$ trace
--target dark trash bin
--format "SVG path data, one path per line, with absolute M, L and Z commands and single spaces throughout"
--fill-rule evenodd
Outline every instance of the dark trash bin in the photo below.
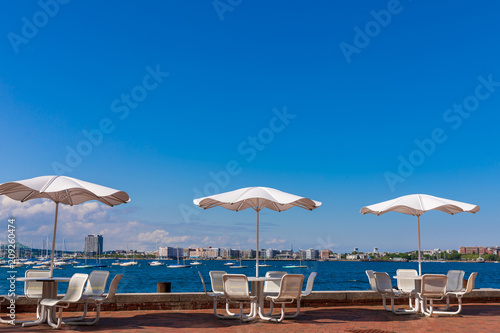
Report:
M 171 282 L 157 282 L 157 293 L 170 293 L 171 291 Z

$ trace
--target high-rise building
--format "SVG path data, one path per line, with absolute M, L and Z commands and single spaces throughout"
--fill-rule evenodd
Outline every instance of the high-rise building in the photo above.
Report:
M 84 250 L 87 255 L 99 255 L 103 253 L 103 236 L 101 235 L 92 234 L 85 237 L 85 248 Z

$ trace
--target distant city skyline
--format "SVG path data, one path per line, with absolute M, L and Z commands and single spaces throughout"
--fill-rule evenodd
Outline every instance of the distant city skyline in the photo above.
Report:
M 324 1 L 311 3 L 293 0 L 284 2 L 244 1 L 223 12 L 211 3 L 124 0 L 118 3 L 73 1 L 50 8 L 44 2 L 3 1 L 0 50 L 4 65 L 0 69 L 0 99 L 2 143 L 1 183 L 45 175 L 60 174 L 128 192 L 132 201 L 113 208 L 94 202 L 59 207 L 57 238 L 59 250 L 65 238 L 67 250 L 81 250 L 83 235 L 98 234 L 106 239 L 103 250 L 126 248 L 144 251 L 171 244 L 187 247 L 217 245 L 221 247 L 252 248 L 256 242 L 255 211 L 232 212 L 222 209 L 201 209 L 193 204 L 193 199 L 250 186 L 267 186 L 324 203 L 313 211 L 294 209 L 280 213 L 263 209 L 260 214 L 260 244 L 265 247 L 326 248 L 346 254 L 356 247 L 365 252 L 377 247 L 380 251 L 405 252 L 418 247 L 416 217 L 395 213 L 367 217 L 359 213 L 362 207 L 408 194 L 421 193 L 479 205 L 479 213 L 450 216 L 441 212 L 427 212 L 421 219 L 422 249 L 449 248 L 499 243 L 500 226 L 497 209 L 500 198 L 500 157 L 498 153 L 500 112 L 499 23 L 500 3 L 397 1 Z M 55 203 L 34 199 L 20 204 L 0 195 L 0 241 L 9 217 L 15 217 L 18 241 L 39 246 L 48 237 L 52 239 Z

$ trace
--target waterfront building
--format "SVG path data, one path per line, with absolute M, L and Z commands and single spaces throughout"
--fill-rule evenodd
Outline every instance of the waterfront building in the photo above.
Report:
M 92 234 L 85 237 L 85 241 L 84 252 L 88 254 L 87 255 L 91 256 L 101 254 L 103 253 L 103 236 L 101 235 Z
M 476 246 L 472 247 L 460 247 L 459 253 L 462 254 L 479 254 L 481 255 L 486 253 L 486 249 L 485 247 L 481 247 Z
M 321 250 L 320 255 L 320 259 L 323 260 L 328 260 L 330 257 L 330 250 L 328 249 L 323 249 L 325 250 Z
M 305 251 L 305 259 L 308 260 L 314 260 L 318 259 L 319 255 L 319 251 L 315 249 L 311 248 L 306 250 Z
M 279 252 L 275 249 L 267 249 L 265 253 L 265 258 L 268 259 L 273 259 L 278 253 Z
M 164 258 L 169 258 L 176 259 L 178 255 L 180 257 L 189 255 L 189 249 L 185 249 L 187 250 L 186 254 L 184 248 L 170 247 L 159 247 L 159 257 Z

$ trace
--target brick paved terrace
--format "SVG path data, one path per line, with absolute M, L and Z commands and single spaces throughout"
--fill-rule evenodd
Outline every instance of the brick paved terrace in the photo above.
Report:
M 165 332 L 271 332 L 275 333 L 282 332 L 290 333 L 299 332 L 341 332 L 364 333 L 407 332 L 500 332 L 500 303 L 476 303 L 465 304 L 461 314 L 454 316 L 434 316 L 430 318 L 423 315 L 396 315 L 386 311 L 380 306 L 357 306 L 313 307 L 303 308 L 300 316 L 294 319 L 286 320 L 282 323 L 272 323 L 259 320 L 242 324 L 237 320 L 220 320 L 215 318 L 211 310 L 169 310 L 103 311 L 98 325 L 89 327 L 64 325 L 60 331 L 67 332 L 152 332 L 156 333 Z M 17 326 L 0 326 L 0 332 L 45 332 L 54 331 L 46 324 L 36 327 L 24 328 Z M 20 313 L 18 319 L 25 320 L 33 317 L 33 313 Z M 66 313 L 66 317 L 80 314 L 78 312 Z M 96 314 L 91 311 L 90 316 Z

